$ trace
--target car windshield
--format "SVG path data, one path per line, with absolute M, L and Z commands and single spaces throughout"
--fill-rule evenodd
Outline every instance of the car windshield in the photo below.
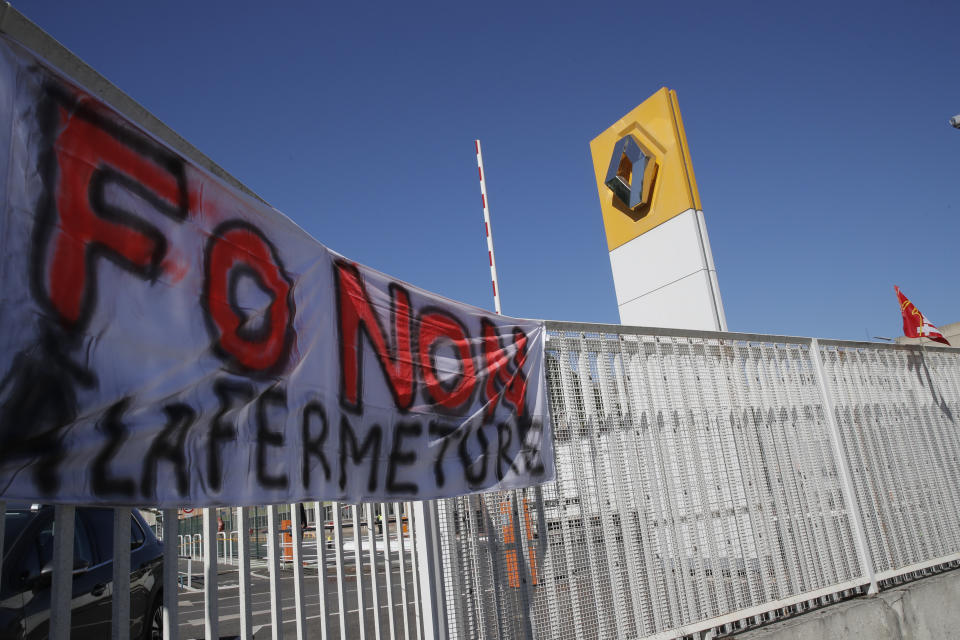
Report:
M 27 511 L 12 510 L 5 513 L 4 536 L 4 542 L 3 555 L 5 555 L 13 543 L 19 536 L 24 527 L 35 515 L 33 512 Z

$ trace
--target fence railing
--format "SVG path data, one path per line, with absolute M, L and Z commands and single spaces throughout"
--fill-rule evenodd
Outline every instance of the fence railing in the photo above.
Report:
M 174 509 L 162 512 L 164 638 L 235 635 L 245 638 L 268 626 L 272 636 L 434 639 L 672 638 L 746 626 L 884 586 L 886 581 L 960 563 L 960 350 L 755 335 L 548 323 L 547 376 L 556 455 L 556 481 L 535 488 L 414 504 L 311 505 L 312 532 L 304 532 L 296 505 L 205 511 L 186 525 Z M 50 637 L 69 638 L 74 506 L 57 506 Z M 115 510 L 113 638 L 130 635 L 130 550 L 122 534 L 130 510 Z
M 548 323 L 547 370 L 557 463 L 556 481 L 535 489 L 449 499 L 438 504 L 446 624 L 450 638 L 669 638 L 757 623 L 881 586 L 883 581 L 960 560 L 960 435 L 960 350 L 770 336 Z

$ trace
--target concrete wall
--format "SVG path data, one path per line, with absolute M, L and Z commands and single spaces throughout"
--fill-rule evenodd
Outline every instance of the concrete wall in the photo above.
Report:
M 841 603 L 785 621 L 737 635 L 737 640 L 941 640 L 960 637 L 960 570 L 955 570 L 882 592 L 876 596 L 860 598 Z

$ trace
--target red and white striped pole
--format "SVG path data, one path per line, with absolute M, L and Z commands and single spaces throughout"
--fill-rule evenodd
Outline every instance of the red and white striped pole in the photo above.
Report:
M 480 141 L 475 139 L 475 145 L 477 156 L 482 201 L 489 260 L 496 314 L 501 314 L 501 308 L 494 250 L 488 202 Z

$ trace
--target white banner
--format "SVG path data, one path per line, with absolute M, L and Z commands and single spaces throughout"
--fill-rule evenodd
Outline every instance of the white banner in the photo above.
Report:
M 247 505 L 321 499 L 360 501 L 416 500 L 535 485 L 553 478 L 553 454 L 544 379 L 544 329 L 540 323 L 503 317 L 447 300 L 356 264 L 320 245 L 282 214 L 238 192 L 190 163 L 48 68 L 14 43 L 0 39 L 0 193 L 2 197 L 0 318 L 0 498 L 47 502 L 174 506 Z

